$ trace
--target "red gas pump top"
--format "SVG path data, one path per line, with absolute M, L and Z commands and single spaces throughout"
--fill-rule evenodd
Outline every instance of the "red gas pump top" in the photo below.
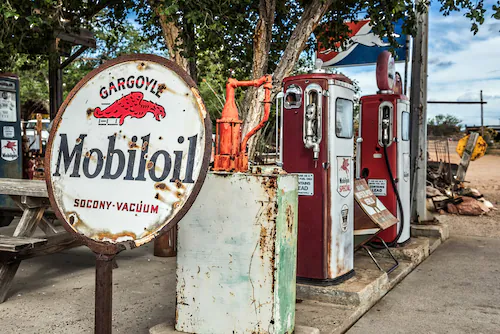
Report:
M 408 100 L 407 96 L 403 94 L 402 87 L 401 76 L 395 70 L 395 63 L 394 59 L 392 55 L 389 51 L 384 51 L 379 54 L 377 61 L 376 70 L 376 78 L 377 86 L 379 90 L 377 94 L 364 96 L 360 98 L 363 100 L 382 98 L 381 95 L 386 95 L 389 99 L 396 94 L 397 99 L 404 100 Z
M 349 78 L 342 74 L 335 74 L 323 72 L 313 72 L 311 73 L 303 74 L 295 76 L 291 76 L 286 78 L 283 80 L 285 83 L 289 81 L 293 81 L 305 79 L 331 79 L 340 81 L 352 85 L 353 83 Z

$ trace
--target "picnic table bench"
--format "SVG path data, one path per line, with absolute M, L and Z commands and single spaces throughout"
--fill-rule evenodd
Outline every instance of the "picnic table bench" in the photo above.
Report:
M 82 245 L 82 243 L 71 234 L 62 229 L 55 226 L 44 215 L 45 211 L 50 211 L 50 203 L 48 197 L 46 185 L 44 181 L 17 179 L 0 179 L 0 194 L 9 195 L 19 207 L 22 211 L 22 215 L 12 235 L 2 235 L 0 232 L 0 303 L 2 303 L 7 299 L 7 295 L 12 282 L 22 260 L 42 255 L 50 254 Z M 41 229 L 46 236 L 41 237 L 33 237 L 37 227 Z

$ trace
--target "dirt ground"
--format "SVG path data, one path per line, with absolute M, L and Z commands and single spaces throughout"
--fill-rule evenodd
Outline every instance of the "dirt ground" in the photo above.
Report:
M 471 162 L 466 175 L 466 179 L 469 187 L 475 188 L 481 192 L 487 200 L 500 209 L 500 156 L 488 154 L 475 161 Z M 476 217 L 453 215 L 448 214 L 438 216 L 442 222 L 449 224 L 451 233 L 459 235 L 493 237 L 500 237 L 500 211 L 491 211 L 490 213 Z M 452 160 L 459 158 L 455 152 Z

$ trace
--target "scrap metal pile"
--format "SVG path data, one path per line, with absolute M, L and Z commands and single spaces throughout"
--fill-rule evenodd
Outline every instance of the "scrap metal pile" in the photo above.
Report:
M 442 214 L 455 214 L 475 216 L 483 215 L 493 210 L 497 210 L 492 203 L 485 199 L 483 195 L 476 189 L 472 188 L 463 188 L 456 192 L 452 192 L 448 189 L 440 190 L 431 186 L 426 186 L 427 202 L 427 207 L 429 211 L 436 211 Z
M 493 210 L 497 210 L 492 203 L 485 199 L 483 195 L 476 189 L 472 188 L 466 186 L 465 176 L 469 163 L 483 156 L 486 150 L 486 144 L 478 134 L 464 137 L 459 143 L 457 147 L 457 153 L 462 157 L 459 165 L 450 162 L 449 144 L 447 140 L 434 142 L 434 151 L 437 161 L 429 161 L 427 171 L 427 185 L 426 189 L 427 205 L 428 210 L 432 211 L 436 211 L 442 214 L 448 213 L 455 214 L 477 216 L 485 214 Z

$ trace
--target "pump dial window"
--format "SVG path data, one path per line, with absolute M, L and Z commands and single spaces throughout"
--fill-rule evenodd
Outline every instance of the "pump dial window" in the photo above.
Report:
M 292 84 L 287 88 L 284 100 L 284 107 L 287 109 L 295 109 L 300 107 L 301 106 L 302 96 L 302 89 L 297 85 Z
M 401 123 L 402 139 L 403 141 L 407 141 L 409 140 L 410 124 L 410 114 L 407 112 L 402 112 L 402 125 Z
M 353 102 L 350 100 L 339 98 L 336 101 L 335 125 L 336 131 L 336 136 L 340 138 L 347 138 L 349 139 L 353 137 Z

